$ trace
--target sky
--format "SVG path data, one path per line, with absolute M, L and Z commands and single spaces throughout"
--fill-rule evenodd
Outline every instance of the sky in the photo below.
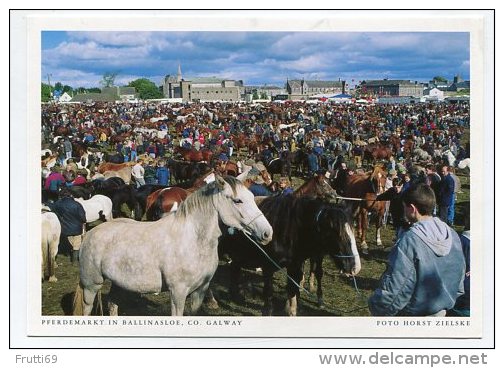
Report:
M 138 78 L 148 78 L 160 86 L 166 75 L 176 75 L 180 62 L 183 78 L 198 77 L 217 77 L 225 79 L 243 80 L 246 85 L 272 85 L 283 86 L 287 79 L 328 80 L 345 80 L 350 86 L 363 80 L 388 78 L 427 82 L 435 76 L 442 76 L 451 81 L 455 75 L 461 75 L 464 80 L 470 80 L 470 52 L 469 33 L 431 32 L 374 32 L 370 33 L 356 32 L 102 32 L 94 31 L 86 32 L 42 31 L 42 82 L 47 83 L 49 78 L 52 85 L 58 81 L 73 87 L 99 87 L 103 74 L 108 72 L 117 73 L 116 85 L 125 85 Z

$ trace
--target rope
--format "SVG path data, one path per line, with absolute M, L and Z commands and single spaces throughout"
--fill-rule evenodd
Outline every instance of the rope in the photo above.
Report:
M 244 231 L 242 231 L 245 236 L 252 242 L 275 267 L 281 272 L 295 285 L 301 290 L 313 297 L 315 297 L 315 296 L 294 280 L 290 277 L 286 271 L 274 261 L 260 245 L 251 237 Z

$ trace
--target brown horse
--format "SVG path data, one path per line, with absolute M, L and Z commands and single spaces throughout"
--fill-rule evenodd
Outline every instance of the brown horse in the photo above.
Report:
M 174 212 L 178 209 L 179 205 L 190 195 L 189 191 L 178 187 L 170 187 L 166 188 L 160 189 L 152 193 L 147 197 L 146 206 L 146 217 L 148 221 L 155 221 L 161 218 L 165 213 Z
M 180 154 L 182 158 L 184 161 L 197 162 L 205 161 L 204 158 L 203 154 L 201 151 L 197 151 L 193 149 L 188 149 L 181 147 L 175 147 L 173 152 Z
M 121 163 L 119 164 L 107 162 L 104 162 L 98 166 L 97 171 L 102 174 L 106 171 L 118 171 L 124 168 L 132 166 L 136 163 L 135 162 L 131 162 Z
M 337 197 L 337 193 L 331 186 L 328 181 L 327 177 L 323 174 L 318 174 L 310 179 L 304 182 L 299 188 L 294 191 L 294 196 L 299 197 L 308 197 L 324 199 L 333 199 Z
M 192 188 L 184 189 L 177 187 L 169 187 L 158 190 L 152 193 L 147 197 L 146 206 L 146 217 L 148 221 L 156 221 L 163 217 L 164 214 L 170 212 L 175 212 L 183 201 L 192 193 L 210 182 L 216 180 L 213 171 L 206 173 L 198 178 L 193 184 Z
M 239 173 L 238 165 L 235 162 L 227 161 L 226 162 L 218 163 L 215 168 L 218 173 L 222 176 L 231 175 L 229 176 L 237 177 Z
M 361 246 L 363 254 L 368 254 L 368 246 L 366 240 L 366 235 L 368 224 L 368 212 L 372 212 L 376 214 L 376 218 L 375 222 L 376 228 L 376 245 L 381 246 L 382 244 L 380 230 L 383 223 L 383 217 L 385 210 L 385 201 L 376 201 L 376 195 L 383 192 L 386 179 L 386 172 L 381 166 L 377 165 L 372 172 L 364 174 L 355 174 L 347 177 L 344 191 L 346 198 L 362 199 L 360 200 L 348 200 L 348 208 L 352 211 L 353 215 L 357 220 L 358 236 L 360 236 Z

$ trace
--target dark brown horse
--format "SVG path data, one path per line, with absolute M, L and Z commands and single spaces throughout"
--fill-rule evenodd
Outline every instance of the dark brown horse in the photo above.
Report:
M 376 228 L 376 245 L 381 247 L 382 243 L 380 233 L 381 226 L 383 225 L 383 217 L 385 210 L 385 202 L 381 201 L 376 201 L 376 196 L 383 192 L 386 179 L 386 173 L 382 166 L 375 166 L 374 171 L 364 174 L 355 174 L 347 177 L 344 191 L 346 198 L 355 198 L 348 200 L 348 207 L 352 212 L 357 221 L 357 233 L 360 237 L 362 253 L 367 255 L 368 247 L 366 240 L 366 235 L 368 224 L 368 212 L 373 212 L 376 216 L 375 222 Z

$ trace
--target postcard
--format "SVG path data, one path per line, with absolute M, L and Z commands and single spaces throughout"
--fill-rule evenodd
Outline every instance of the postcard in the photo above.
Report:
M 114 338 L 129 346 L 136 339 L 170 339 L 185 347 L 200 338 L 202 346 L 213 339 L 248 342 L 303 338 L 308 347 L 315 340 L 326 346 L 367 347 L 371 338 L 386 346 L 388 340 L 427 346 L 489 346 L 493 335 L 494 296 L 493 143 L 494 130 L 493 23 L 492 11 L 327 11 L 17 11 L 11 13 L 11 74 L 21 77 L 12 89 L 11 162 L 21 169 L 11 177 L 11 197 L 26 198 L 11 208 L 11 323 L 19 346 L 35 346 L 46 340 L 53 347 L 76 346 L 92 337 Z M 424 188 L 433 199 L 431 208 L 412 194 L 407 188 Z M 380 194 L 396 190 L 402 197 L 380 198 Z M 427 217 L 430 225 L 416 226 Z

